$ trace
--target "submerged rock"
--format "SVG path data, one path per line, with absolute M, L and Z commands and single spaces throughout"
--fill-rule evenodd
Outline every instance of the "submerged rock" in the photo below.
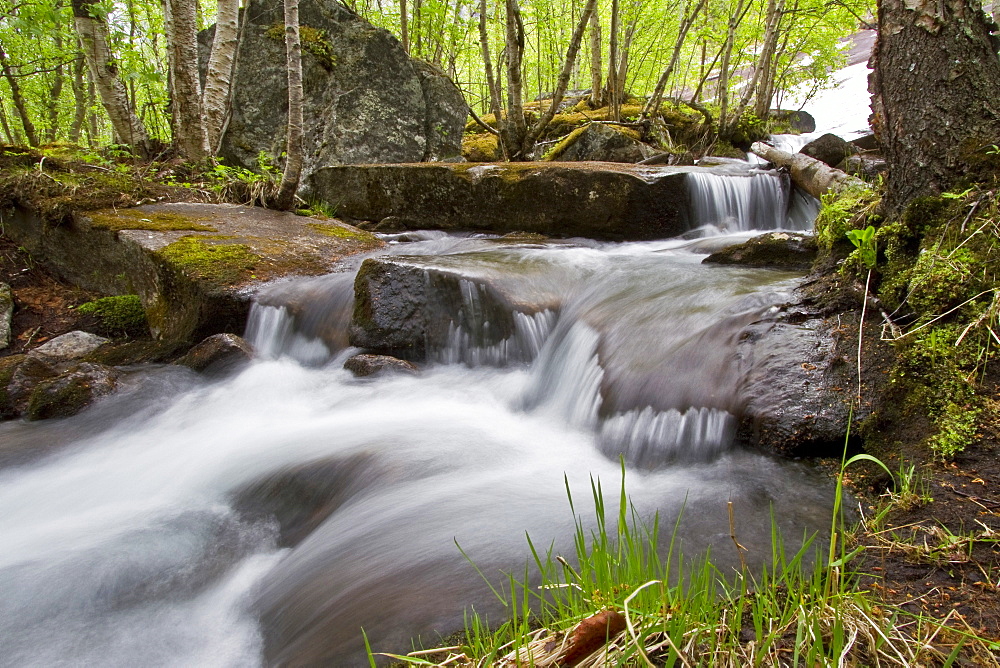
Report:
M 814 236 L 799 233 L 773 232 L 755 237 L 741 244 L 726 247 L 713 253 L 703 260 L 703 263 L 729 264 L 756 267 L 778 268 L 790 270 L 809 271 L 818 252 Z
M 344 363 L 344 368 L 352 373 L 357 377 L 364 377 L 391 372 L 415 374 L 419 372 L 413 363 L 394 357 L 386 355 L 359 354 L 351 357 Z
M 208 337 L 193 347 L 185 356 L 176 363 L 188 367 L 195 371 L 216 374 L 231 372 L 240 366 L 249 362 L 255 356 L 252 347 L 241 337 L 231 333 L 214 334 Z
M 342 164 L 392 163 L 436 160 L 460 155 L 462 134 L 468 110 L 460 90 L 434 67 L 411 59 L 396 38 L 386 30 L 375 27 L 339 3 L 329 0 L 304 0 L 298 7 L 303 38 L 304 122 L 304 151 L 303 185 L 319 166 Z M 255 0 L 248 5 L 233 80 L 232 116 L 222 142 L 221 155 L 230 164 L 256 170 L 261 151 L 277 160 L 284 149 L 287 111 L 287 77 L 282 4 L 273 0 Z M 201 38 L 208 43 L 211 32 Z
M 116 389 L 119 373 L 111 367 L 84 362 L 73 366 L 56 377 L 40 381 L 32 391 L 24 416 L 31 420 L 36 420 L 75 415 L 98 398 L 112 393 Z

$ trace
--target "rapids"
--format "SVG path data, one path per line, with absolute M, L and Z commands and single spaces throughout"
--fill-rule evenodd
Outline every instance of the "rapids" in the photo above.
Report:
M 754 565 L 768 562 L 773 521 L 791 545 L 828 524 L 833 489 L 808 467 L 742 449 L 733 435 L 743 369 L 734 349 L 742 326 L 769 317 L 794 287 L 797 275 L 768 270 L 701 265 L 710 249 L 750 237 L 754 230 L 808 226 L 793 215 L 788 185 L 772 173 L 729 176 L 694 208 L 705 226 L 679 239 L 614 245 L 578 240 L 532 243 L 428 233 L 394 236 L 387 252 L 466 276 L 448 344 L 432 352 L 420 374 L 357 379 L 343 369 L 353 293 L 351 272 L 276 284 L 261 294 L 246 331 L 260 358 L 233 377 L 212 380 L 174 366 L 128 369 L 124 390 L 73 418 L 45 423 L 10 422 L 0 425 L 4 447 L 22 454 L 0 464 L 0 666 L 143 666 L 366 665 L 361 628 L 378 651 L 406 651 L 414 637 L 430 642 L 461 628 L 467 606 L 502 620 L 502 611 L 460 547 L 495 584 L 505 571 L 524 572 L 528 541 L 571 556 L 573 526 L 564 479 L 585 522 L 591 516 L 590 480 L 599 478 L 613 505 L 624 457 L 628 492 L 640 513 L 671 528 L 679 515 L 678 542 L 686 555 L 710 549 L 721 568 L 735 566 L 726 506 L 734 502 L 738 534 Z M 491 317 L 477 286 L 493 280 L 529 307 L 516 311 L 513 334 L 499 342 L 479 345 Z M 285 493 L 301 483 L 307 491 L 288 504 Z M 298 519 L 297 532 L 285 525 L 289 513 Z

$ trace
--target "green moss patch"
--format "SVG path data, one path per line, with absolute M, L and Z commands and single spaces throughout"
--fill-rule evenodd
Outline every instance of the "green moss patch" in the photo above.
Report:
M 192 236 L 183 237 L 159 250 L 156 254 L 194 278 L 229 284 L 237 283 L 250 279 L 255 268 L 261 257 L 250 250 L 246 244 L 233 243 L 228 240 L 234 237 L 220 236 Z
M 77 309 L 78 313 L 95 316 L 100 322 L 102 333 L 114 336 L 123 336 L 138 337 L 147 333 L 148 329 L 145 310 L 138 295 L 122 295 L 105 297 L 82 304 Z
M 217 228 L 197 222 L 205 219 L 186 216 L 177 213 L 165 212 L 151 212 L 132 209 L 123 209 L 112 212 L 101 212 L 93 213 L 89 217 L 94 227 L 116 231 L 128 229 L 139 230 L 170 231 L 194 231 L 215 232 Z
M 332 70 L 336 64 L 335 51 L 324 30 L 305 25 L 299 25 L 299 33 L 301 48 L 315 57 L 321 66 L 328 70 Z M 284 42 L 285 34 L 285 24 L 278 23 L 269 27 L 265 32 L 266 36 L 274 40 Z

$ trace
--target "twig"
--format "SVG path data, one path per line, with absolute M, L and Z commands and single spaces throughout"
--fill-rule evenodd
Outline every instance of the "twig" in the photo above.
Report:
M 475 110 L 469 105 L 468 109 L 475 122 L 479 125 L 485 129 L 490 133 L 498 137 L 500 136 L 500 132 L 496 129 L 489 125 L 479 117 Z M 501 119 L 497 119 L 498 122 Z
M 737 549 L 737 551 L 741 564 L 741 569 L 744 574 L 748 568 L 743 554 L 747 549 L 739 543 L 736 536 L 733 501 L 728 501 L 728 510 L 730 530 L 730 536 Z

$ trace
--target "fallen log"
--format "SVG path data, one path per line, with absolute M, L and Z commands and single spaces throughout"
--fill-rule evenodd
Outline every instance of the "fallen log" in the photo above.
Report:
M 865 185 L 863 181 L 840 170 L 829 166 L 822 162 L 800 153 L 789 153 L 756 141 L 751 148 L 752 152 L 779 167 L 788 168 L 792 180 L 796 185 L 818 199 L 827 192 L 839 192 L 851 187 Z

